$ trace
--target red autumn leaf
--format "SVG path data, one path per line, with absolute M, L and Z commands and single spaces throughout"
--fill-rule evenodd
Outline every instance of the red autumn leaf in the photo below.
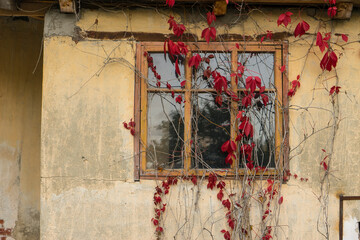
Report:
M 245 95 L 242 99 L 242 105 L 245 107 L 251 106 L 251 101 L 253 97 L 253 94 L 251 93 L 245 92 Z
M 175 66 L 176 72 L 178 75 L 181 75 L 178 63 L 178 57 L 175 62 Z
M 231 218 L 229 218 L 228 221 L 229 227 L 232 229 L 236 228 L 235 227 L 235 223 L 233 219 Z
M 273 35 L 272 31 L 267 30 L 266 38 L 271 40 Z
M 325 70 L 331 71 L 331 69 L 336 67 L 338 59 L 334 51 L 327 51 L 324 56 L 320 63 L 320 66 L 322 69 L 323 70 L 327 69 Z
M 243 113 L 246 111 L 239 111 L 236 117 L 238 119 L 242 118 L 243 117 Z
M 154 203 L 155 205 L 159 204 L 162 200 L 160 196 L 158 196 L 154 195 Z
M 265 94 L 259 94 L 261 95 L 264 106 L 266 106 L 269 101 L 269 99 L 267 95 Z
M 283 65 L 280 70 L 282 74 L 286 69 L 286 65 Z
M 222 96 L 221 95 L 217 95 L 219 96 L 216 96 L 215 100 L 216 104 L 219 104 L 217 105 L 222 106 L 223 100 Z
M 195 185 L 197 185 L 197 176 L 192 176 L 191 179 L 192 183 Z
M 264 41 L 265 37 L 266 36 L 261 37 L 260 43 L 261 42 L 262 43 Z
M 180 37 L 182 34 L 183 36 L 183 34 L 186 29 L 184 25 L 183 24 L 180 24 L 176 25 L 173 29 L 174 35 L 178 37 Z
M 180 87 L 185 87 L 186 81 L 186 80 L 182 81 L 181 81 L 180 85 L 182 86 Z
M 156 230 L 156 232 L 160 232 L 158 233 L 163 232 L 163 228 L 161 227 L 157 227 Z
M 175 3 L 175 0 L 166 0 L 166 4 L 170 7 L 173 7 Z
M 293 13 L 291 12 L 287 12 L 285 13 L 280 15 L 277 21 L 278 26 L 282 24 L 284 24 L 284 25 L 286 28 L 288 24 L 291 23 L 291 15 L 293 15 Z
M 343 41 L 348 42 L 348 36 L 344 34 L 340 35 L 342 36 Z
M 227 79 L 219 73 L 217 71 L 213 71 L 212 74 L 212 75 L 214 79 L 214 89 L 218 91 L 216 92 L 222 93 L 223 89 L 225 92 L 227 89 Z
M 243 134 L 249 137 L 253 137 L 253 132 L 254 134 L 253 127 L 253 126 L 248 119 L 246 121 L 242 121 L 239 127 L 239 130 L 241 130 Z
M 294 36 L 297 37 L 297 36 L 301 37 L 304 33 L 310 29 L 310 25 L 306 22 L 305 21 L 301 21 L 296 27 L 294 32 Z
M 231 204 L 229 200 L 230 199 L 227 199 L 222 201 L 222 205 L 228 209 L 229 210 L 230 210 Z
M 178 40 L 177 45 L 179 49 L 181 54 L 186 55 L 188 52 L 187 45 L 183 42 L 179 41 Z
M 279 204 L 282 204 L 283 202 L 283 197 L 282 195 L 278 201 Z
M 128 129 L 129 131 L 130 128 L 126 122 L 123 122 L 124 128 Z
M 328 34 L 325 38 L 322 38 L 322 36 L 320 32 L 317 33 L 316 45 L 319 46 L 319 47 L 322 53 L 325 49 L 325 48 L 329 48 L 328 43 L 327 41 L 331 38 L 330 37 Z
M 157 219 L 152 218 L 151 220 L 156 227 L 159 223 Z
M 175 95 L 174 91 L 171 91 L 171 95 L 173 99 Z
M 332 18 L 336 15 L 337 11 L 337 7 L 333 6 L 334 7 L 329 7 L 327 13 L 330 18 Z
M 211 190 L 215 187 L 217 179 L 216 175 L 212 173 L 210 173 L 208 178 L 208 182 L 207 186 L 208 190 L 210 188 Z
M 202 32 L 201 38 L 205 39 L 208 44 L 210 42 L 210 38 L 212 38 L 215 42 L 216 36 L 216 29 L 214 27 L 211 27 L 204 29 Z
M 325 171 L 329 170 L 328 169 L 328 167 L 326 163 L 326 162 L 322 162 L 324 163 L 322 164 Z
M 221 181 L 217 184 L 217 188 L 221 189 L 225 188 L 226 184 L 225 182 Z
M 176 100 L 177 103 L 181 104 L 182 100 L 182 96 L 180 95 L 178 95 L 175 100 Z
M 226 240 L 230 240 L 231 238 L 231 236 L 229 232 L 225 230 L 221 230 L 222 233 L 224 233 L 224 239 Z
M 337 95 L 339 92 L 341 87 L 337 86 L 332 86 L 330 90 L 330 94 L 328 95 L 331 95 L 335 92 Z
M 240 46 L 237 42 L 235 45 L 238 50 L 240 47 Z
M 231 153 L 235 151 L 236 149 L 236 145 L 234 141 L 230 140 L 229 140 L 225 142 L 221 147 L 222 152 L 226 152 Z
M 157 81 L 156 84 L 157 87 L 160 87 L 161 85 L 160 81 Z
M 229 153 L 225 159 L 225 163 L 231 165 L 232 165 L 233 161 L 234 158 L 235 160 L 235 155 L 233 153 Z
M 261 87 L 261 79 L 258 77 L 256 77 L 250 76 L 246 78 L 246 89 L 250 90 L 252 94 L 255 90 L 257 85 L 260 89 Z
M 196 70 L 197 69 L 199 65 L 202 60 L 201 56 L 198 54 L 193 56 L 192 56 L 189 61 L 188 63 L 189 67 L 195 66 Z
M 131 130 L 130 128 L 130 132 L 132 136 L 135 136 L 135 129 L 133 127 Z
M 171 90 L 171 86 L 168 82 L 166 85 L 169 90 Z
M 207 15 L 207 22 L 209 26 L 210 26 L 213 21 L 216 21 L 216 17 L 214 13 L 212 12 L 208 12 Z
M 224 196 L 222 189 L 221 188 L 217 195 L 217 199 L 220 201 L 222 201 L 222 200 Z

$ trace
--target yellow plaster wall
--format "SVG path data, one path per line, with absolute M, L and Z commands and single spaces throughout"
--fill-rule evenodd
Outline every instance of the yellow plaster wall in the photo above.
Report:
M 133 118 L 135 42 L 127 39 L 116 41 L 88 39 L 75 43 L 70 36 L 50 36 L 45 37 L 44 54 L 44 68 L 41 165 L 42 172 L 41 193 L 41 233 L 42 239 L 154 239 L 153 230 L 150 220 L 153 216 L 152 198 L 155 182 L 144 180 L 140 182 L 133 182 L 133 143 L 129 132 L 122 127 L 122 122 Z M 337 69 L 342 89 L 339 98 L 341 121 L 336 139 L 329 200 L 330 239 L 338 239 L 338 194 L 360 195 L 359 186 L 360 129 L 359 93 L 360 81 L 357 77 L 360 73 L 360 43 L 345 44 L 340 57 Z M 330 135 L 329 130 L 325 130 L 312 136 L 302 145 L 291 152 L 290 171 L 310 180 L 306 182 L 292 179 L 281 189 L 284 197 L 280 218 L 280 228 L 275 239 L 321 239 L 316 227 L 320 208 L 318 198 L 320 186 L 322 148 L 328 148 Z M 331 73 L 320 76 L 321 71 L 319 65 L 322 55 L 316 47 L 306 56 L 308 47 L 314 40 L 314 35 L 306 35 L 300 41 L 292 37 L 287 39 L 290 43 L 288 65 L 289 79 L 293 80 L 301 74 L 301 87 L 291 101 L 291 106 L 312 106 L 306 111 L 290 111 L 290 144 L 293 149 L 303 140 L 305 134 L 310 135 L 312 131 L 326 127 L 332 115 L 325 109 L 331 109 L 330 98 L 324 89 L 333 86 L 335 81 Z M 166 22 L 168 13 L 149 10 L 125 10 L 117 13 L 83 9 L 81 18 L 75 25 L 82 30 L 103 31 L 107 32 L 128 31 L 151 33 L 170 33 Z M 232 33 L 253 36 L 264 33 L 268 30 L 283 32 L 284 28 L 277 28 L 276 19 L 285 9 L 264 9 L 253 11 L 251 16 L 234 25 L 228 24 L 218 28 L 218 33 Z M 360 12 L 356 8 L 350 21 L 337 21 L 332 28 L 319 25 L 304 13 L 302 17 L 311 24 L 310 34 L 320 28 L 322 32 L 347 33 L 350 42 L 359 40 L 358 27 Z M 201 202 L 191 215 L 205 220 L 209 211 L 222 211 L 216 200 L 216 193 L 207 191 L 201 186 Z M 189 31 L 200 37 L 204 16 L 197 16 L 172 13 L 187 24 Z M 172 238 L 182 211 L 174 207 L 166 222 L 168 239 Z M 225 221 L 212 217 L 209 222 L 214 222 L 213 234 L 217 240 L 223 238 L 219 233 Z M 176 196 L 184 189 L 194 191 L 193 186 L 174 189 L 174 206 L 183 204 Z M 217 19 L 219 26 L 232 20 L 229 16 Z M 204 232 L 197 239 L 210 239 Z M 294 15 L 292 30 L 299 19 Z M 186 239 L 186 231 L 177 238 Z M 340 38 L 333 40 L 340 44 L 344 44 Z M 196 230 L 190 238 L 196 239 Z
M 40 51 L 43 32 L 43 22 L 36 20 L 25 21 L 2 17 L 0 21 L 0 124 L 0 219 L 4 220 L 6 228 L 13 228 L 12 239 L 19 239 L 34 240 L 39 239 L 40 205 L 40 136 L 41 104 L 42 60 Z M 33 73 L 38 60 L 40 60 L 35 72 Z

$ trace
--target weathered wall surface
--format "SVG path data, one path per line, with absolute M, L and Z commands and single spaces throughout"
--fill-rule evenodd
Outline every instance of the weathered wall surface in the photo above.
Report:
M 145 180 L 133 182 L 133 142 L 130 134 L 121 124 L 133 117 L 134 99 L 134 89 L 135 41 L 127 39 L 117 40 L 87 39 L 77 42 L 84 35 L 76 36 L 77 31 L 168 33 L 167 17 L 151 10 L 132 10 L 115 13 L 99 11 L 83 10 L 80 21 L 51 11 L 46 17 L 45 28 L 41 166 L 42 173 L 41 188 L 41 239 L 154 239 L 154 229 L 149 220 L 154 216 L 152 199 L 155 181 Z M 291 111 L 290 142 L 292 149 L 290 167 L 291 172 L 310 180 L 306 182 L 292 179 L 281 189 L 285 200 L 282 206 L 278 239 L 288 235 L 288 239 L 321 239 L 316 227 L 320 209 L 318 198 L 320 187 L 319 180 L 322 172 L 320 164 L 322 148 L 327 149 L 330 137 L 330 130 L 325 130 L 311 137 L 297 148 L 305 135 L 310 135 L 313 129 L 320 129 L 328 126 L 331 115 L 320 108 L 331 109 L 330 98 L 324 88 L 329 89 L 335 82 L 332 73 L 320 78 L 319 62 L 322 55 L 318 50 L 311 51 L 306 59 L 304 57 L 315 35 L 307 35 L 299 42 L 290 36 L 289 61 L 288 68 L 290 80 L 294 80 L 299 73 L 301 77 L 301 87 L 290 103 L 294 106 L 313 106 L 307 111 Z M 360 152 L 359 138 L 360 112 L 358 107 L 360 82 L 355 76 L 360 75 L 360 48 L 358 43 L 344 45 L 337 69 L 342 89 L 339 97 L 341 122 L 339 126 L 333 162 L 329 203 L 329 214 L 331 239 L 338 239 L 338 194 L 360 195 L 358 172 Z M 275 20 L 283 10 L 274 8 L 251 12 L 251 17 L 236 25 L 229 25 L 218 29 L 218 33 L 228 33 L 252 36 L 266 33 L 266 30 L 279 31 Z M 215 212 L 223 212 L 216 199 L 216 195 L 202 188 L 198 205 L 185 213 L 203 220 L 194 220 L 194 226 L 205 226 L 208 222 L 216 239 L 222 238 L 218 231 L 225 225 L 225 220 L 210 216 Z M 175 202 L 166 219 L 167 233 L 170 239 L 174 235 L 183 211 L 195 202 L 192 192 L 197 189 L 188 185 L 177 187 L 172 196 Z M 347 33 L 350 41 L 359 41 L 358 26 L 360 19 L 360 10 L 354 10 L 350 21 L 339 21 L 333 25 L 333 33 Z M 181 16 L 189 31 L 199 38 L 205 23 L 200 16 Z M 304 13 L 302 17 L 310 23 L 312 34 L 319 25 Z M 210 239 L 204 232 L 198 236 L 195 230 L 191 238 Z M 231 20 L 230 15 L 218 19 L 219 26 Z M 185 229 L 178 233 L 178 239 L 189 239 Z M 350 219 L 358 217 L 349 213 L 345 217 Z M 306 60 L 305 71 L 301 70 Z M 330 28 L 321 30 L 327 32 Z M 294 17 L 293 22 L 299 20 Z
M 2 17 L 0 21 L 0 125 L 0 219 L 4 220 L 5 228 L 13 228 L 12 238 L 19 239 L 34 240 L 39 239 L 40 229 L 39 223 L 40 219 L 40 140 L 42 65 L 42 58 L 35 72 L 32 73 L 37 63 L 40 52 L 43 30 L 43 22 L 35 20 L 26 21 L 20 20 L 15 21 L 11 18 Z

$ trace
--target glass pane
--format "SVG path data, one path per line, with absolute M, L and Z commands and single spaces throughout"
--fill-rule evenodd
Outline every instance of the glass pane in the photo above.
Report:
M 275 88 L 274 83 L 274 55 L 271 53 L 243 53 L 238 55 L 238 62 L 241 62 L 245 68 L 245 71 L 242 79 L 239 79 L 239 85 L 241 88 L 245 88 L 245 81 L 247 77 L 252 76 L 256 76 L 260 77 L 262 81 L 262 85 L 263 85 L 267 88 Z
M 204 57 L 206 61 L 202 61 L 197 69 L 193 66 L 193 88 L 198 89 L 213 88 L 214 84 L 214 80 L 212 77 L 208 78 L 204 76 L 204 71 L 208 70 L 212 71 L 216 70 L 218 72 L 228 80 L 230 86 L 231 61 L 231 53 L 224 53 L 220 52 L 218 53 L 210 52 L 207 53 L 199 53 L 199 54 L 204 60 Z M 195 56 L 197 53 L 194 53 Z M 205 62 L 208 61 L 209 63 Z
M 180 55 L 179 62 L 179 67 L 181 75 L 181 76 L 177 75 L 175 68 L 175 61 L 174 61 L 167 55 L 166 59 L 165 61 L 164 54 L 165 53 L 150 53 L 149 55 L 153 58 L 153 62 L 155 67 L 156 67 L 156 72 L 161 76 L 160 83 L 161 83 L 160 87 L 162 88 L 166 88 L 166 84 L 169 83 L 172 87 L 173 88 L 179 88 L 181 87 L 180 83 L 185 79 L 184 60 Z M 148 81 L 149 87 L 153 88 L 157 88 L 156 84 L 158 80 L 157 79 L 154 74 L 150 67 L 148 70 Z
M 183 136 L 184 132 L 183 113 L 183 104 L 179 104 L 175 102 L 175 98 L 172 98 L 171 94 L 167 94 L 163 93 L 159 94 L 155 93 L 148 93 L 148 121 L 147 142 L 147 169 L 176 169 L 183 168 Z
M 215 104 L 215 100 L 216 94 L 205 93 L 201 94 L 194 94 L 192 104 L 193 104 L 192 113 L 192 168 L 228 168 L 231 166 L 225 163 L 225 159 L 227 155 L 221 151 L 222 144 L 230 139 L 230 119 L 229 108 L 225 102 L 221 107 L 220 107 Z
M 275 97 L 275 93 L 264 93 L 269 97 L 269 101 L 265 107 L 261 98 L 258 94 L 253 100 L 253 107 L 248 110 L 247 115 L 250 119 L 250 122 L 253 126 L 254 131 L 253 140 L 255 147 L 252 154 L 253 156 L 254 166 L 260 166 L 270 168 L 275 168 Z M 244 167 L 247 162 L 245 158 L 241 156 L 240 167 Z M 251 144 L 251 141 L 245 138 L 244 137 L 241 144 Z M 240 110 L 246 110 L 240 107 L 239 111 Z

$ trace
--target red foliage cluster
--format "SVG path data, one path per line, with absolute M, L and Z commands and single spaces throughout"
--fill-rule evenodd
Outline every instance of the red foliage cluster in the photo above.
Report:
M 124 122 L 123 121 L 123 126 L 128 130 L 130 130 L 131 135 L 133 135 L 134 137 L 135 133 L 135 123 L 131 118 L 130 121 L 128 123 Z
M 202 33 L 201 37 L 206 40 L 207 44 L 208 43 L 210 42 L 210 38 L 214 40 L 215 42 L 216 36 L 216 31 L 215 27 L 211 27 L 212 22 L 216 21 L 216 17 L 214 13 L 212 12 L 208 12 L 207 14 L 207 18 L 208 28 L 205 28 L 202 32 Z
M 327 13 L 330 18 L 332 18 L 336 15 L 337 11 L 337 7 L 335 6 L 336 2 L 336 0 L 325 0 L 329 2 L 329 7 Z
M 183 24 L 179 24 L 175 21 L 173 16 L 170 15 L 170 17 L 168 21 L 169 25 L 169 30 L 173 30 L 174 35 L 178 37 L 182 36 L 183 34 L 186 29 L 184 25 Z
M 300 85 L 300 81 L 299 83 L 300 77 L 300 75 L 298 75 L 296 80 L 293 80 L 291 83 L 291 88 L 288 93 L 288 96 L 292 97 L 293 96 L 294 96 L 297 90 L 298 87 L 299 89 Z
M 330 50 L 328 50 L 323 57 L 320 63 L 320 66 L 322 70 L 326 70 L 331 71 L 331 69 L 336 67 L 338 59 L 337 56 L 334 51 Z
M 283 24 L 286 28 L 288 24 L 291 23 L 291 15 L 293 15 L 293 13 L 291 12 L 287 12 L 285 13 L 280 15 L 277 21 L 278 26 L 282 24 Z
M 295 29 L 294 34 L 295 37 L 299 36 L 300 37 L 304 34 L 310 29 L 310 25 L 306 22 L 305 21 L 301 21 L 300 24 L 299 22 Z
M 340 90 L 341 87 L 337 86 L 332 86 L 329 92 L 329 95 L 331 95 L 335 93 L 336 94 L 338 94 Z

